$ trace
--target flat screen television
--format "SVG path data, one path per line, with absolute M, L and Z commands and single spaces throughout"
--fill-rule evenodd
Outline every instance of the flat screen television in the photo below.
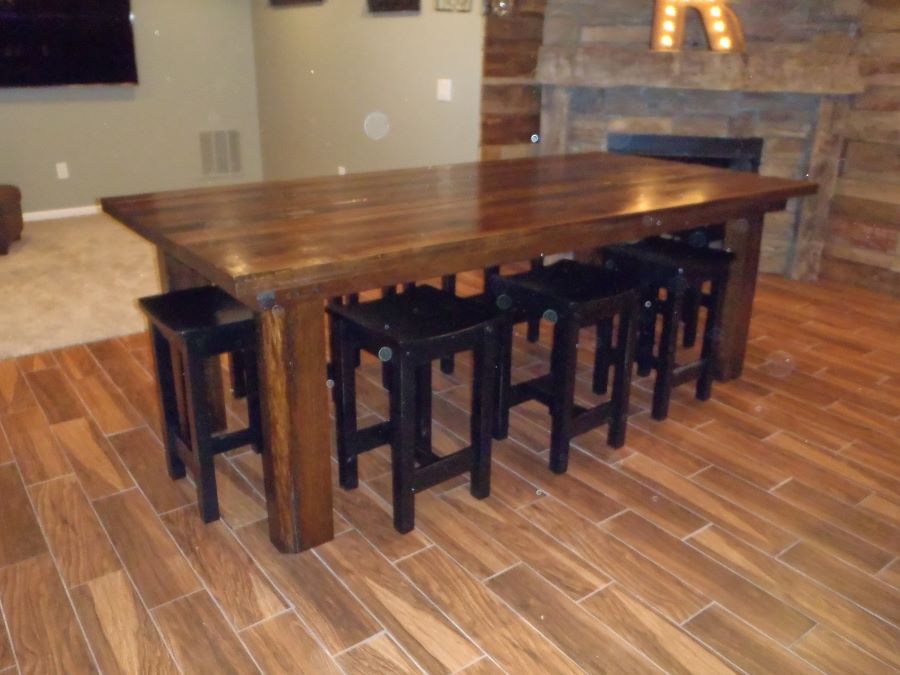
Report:
M 95 84 L 138 83 L 137 71 L 129 0 L 0 0 L 0 87 L 20 87 Z

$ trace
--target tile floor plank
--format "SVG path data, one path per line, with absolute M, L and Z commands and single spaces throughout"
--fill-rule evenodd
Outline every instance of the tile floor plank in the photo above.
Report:
M 104 373 L 89 374 L 79 380 L 75 380 L 72 385 L 97 424 L 104 434 L 108 435 L 136 428 L 144 424 L 143 420 Z
M 382 634 L 371 640 L 367 641 L 340 655 L 337 660 L 346 675 L 416 675 L 421 672 L 411 660 L 407 657 L 387 634 Z
M 620 673 L 624 675 L 659 672 L 651 662 L 633 649 L 602 622 L 581 608 L 525 565 L 519 565 L 490 579 L 486 585 L 519 614 L 546 636 L 585 671 L 596 673 Z
M 626 446 L 643 455 L 656 461 L 681 475 L 689 476 L 711 465 L 708 461 L 692 455 L 661 437 L 655 436 L 635 425 L 630 425 L 627 431 Z
M 900 627 L 900 591 L 805 542 L 801 542 L 779 556 L 780 560 L 884 619 Z
M 54 354 L 60 367 L 68 378 L 73 382 L 81 379 L 87 376 L 100 372 L 100 368 L 87 348 L 83 345 L 72 345 L 55 351 Z
M 293 613 L 284 613 L 249 628 L 240 633 L 244 642 L 257 662 L 265 673 L 272 675 L 289 675 L 293 673 L 306 673 L 326 675 L 339 675 L 340 671 L 332 659 L 309 634 Z
M 52 425 L 52 431 L 66 454 L 88 497 L 91 501 L 121 492 L 133 486 L 133 481 L 118 456 L 113 450 L 106 439 L 92 421 L 84 418 L 79 418 Z
M 216 473 L 218 494 L 221 516 L 231 528 L 237 528 L 257 521 L 266 517 L 267 513 L 264 499 L 233 466 L 225 456 L 220 455 L 215 458 Z
M 66 476 L 32 486 L 30 491 L 35 510 L 64 581 L 68 587 L 77 586 L 120 569 L 121 565 L 106 535 L 90 505 L 87 501 L 75 476 Z
M 261 522 L 238 529 L 236 533 L 243 544 L 280 591 L 294 607 L 296 612 L 332 654 L 343 651 L 373 636 L 382 630 L 381 626 L 344 585 L 322 562 L 314 551 L 310 551 L 295 555 L 281 553 L 270 544 L 267 523 Z
M 287 606 L 222 520 L 211 523 L 203 523 L 194 507 L 188 506 L 163 515 L 162 519 L 194 569 L 204 581 L 207 588 L 236 629 L 240 630 L 283 612 Z
M 249 673 L 259 673 L 258 669 L 242 644 L 208 594 L 203 591 L 175 600 L 152 611 L 183 672 L 191 674 L 204 675 L 211 673 L 235 675 L 245 675 Z
M 5 464 L 0 467 L 0 534 L 0 568 L 31 558 L 47 551 L 47 545 L 15 464 Z
M 11 451 L 22 473 L 25 483 L 29 485 L 72 473 L 72 469 L 64 452 L 52 432 L 41 410 L 34 406 L 5 416 L 0 421 L 10 444 Z
M 498 503 L 488 500 L 478 500 L 471 497 L 466 488 L 461 488 L 443 498 L 456 510 L 460 517 L 466 518 L 504 546 L 572 599 L 577 600 L 608 584 L 610 580 L 608 576 L 573 553 L 518 513 Z
M 776 642 L 755 629 L 718 605 L 713 605 L 699 614 L 684 625 L 686 630 L 750 675 L 769 675 L 773 673 L 788 673 L 800 675 L 812 675 L 818 671 Z
M 806 512 L 771 493 L 759 489 L 713 466 L 694 477 L 696 482 L 804 539 L 812 542 L 840 558 L 870 572 L 877 572 L 894 558 L 892 554 L 865 541 L 858 537 Z
M 92 580 L 72 590 L 72 599 L 101 670 L 105 673 L 127 675 L 138 673 L 170 674 L 175 675 L 178 671 L 159 633 L 124 572 L 120 570 Z
M 432 603 L 374 548 L 357 533 L 351 531 L 318 548 L 317 553 L 413 658 L 428 672 L 451 673 L 478 659 L 482 654 Z
M 432 491 L 425 491 L 416 495 L 416 529 L 420 530 L 432 541 L 440 546 L 468 571 L 476 577 L 483 579 L 510 567 L 520 560 L 517 556 L 472 522 L 465 518 L 459 518 L 459 512 Z M 388 475 L 369 485 L 384 499 L 390 499 L 392 478 Z
M 886 675 L 897 671 L 863 651 L 851 642 L 821 626 L 817 626 L 793 646 L 793 651 L 824 672 L 833 675 Z
M 544 499 L 524 509 L 522 513 L 530 520 L 566 545 L 587 561 L 593 564 L 613 579 L 634 592 L 646 602 L 674 621 L 682 622 L 712 602 L 698 591 L 688 586 L 681 580 L 600 528 L 593 526 L 555 499 Z
M 154 434 L 145 426 L 140 428 L 110 436 L 108 440 L 157 512 L 162 513 L 190 504 L 196 504 L 196 491 L 187 480 L 172 480 L 168 474 L 163 446 Z
M 871 468 L 853 461 L 834 452 L 820 447 L 813 442 L 803 439 L 804 430 L 797 429 L 797 433 L 782 432 L 770 438 L 766 441 L 813 463 L 830 472 L 843 477 L 849 481 L 871 491 L 875 491 L 886 495 L 900 495 L 900 481 L 897 477 L 889 476 Z M 854 502 L 854 496 L 843 493 L 835 493 L 829 489 L 831 481 L 819 486 L 820 490 L 835 498 L 850 502 Z
M 900 558 L 880 572 L 877 576 L 881 579 L 895 588 L 900 589 Z
M 522 446 L 510 441 L 494 443 L 492 450 L 492 458 L 525 478 L 546 493 L 564 495 L 568 505 L 586 518 L 594 522 L 604 520 L 622 511 L 625 507 L 609 497 L 568 474 L 557 475 L 548 470 L 545 460 Z
M 691 544 L 708 555 L 728 565 L 762 588 L 794 606 L 814 620 L 823 624 L 854 642 L 881 659 L 896 667 L 900 667 L 900 652 L 895 648 L 900 642 L 900 629 L 882 620 L 842 597 L 835 592 L 816 583 L 787 565 L 752 548 L 725 532 L 712 527 L 690 538 Z
M 705 648 L 678 627 L 665 619 L 628 593 L 615 583 L 583 601 L 581 605 L 660 667 L 664 672 L 691 675 L 698 672 L 709 673 L 732 673 L 737 672 L 725 662 Z
M 830 522 L 839 527 L 859 537 L 896 555 L 900 555 L 900 527 L 896 527 L 859 509 L 842 503 L 795 479 L 793 479 L 773 492 L 775 494 L 808 512 Z
M 707 520 L 714 523 L 771 554 L 778 553 L 797 541 L 797 537 L 775 526 L 750 512 L 678 475 L 652 460 L 641 455 L 636 455 L 625 460 L 622 464 L 622 470 L 629 475 L 695 512 Z
M 15 660 L 15 655 L 12 646 L 10 642 L 5 620 L 0 616 L 0 672 L 5 672 L 7 671 L 17 673 L 18 671 Z
M 667 534 L 630 511 L 603 524 L 605 528 L 611 533 L 706 595 L 785 645 L 789 645 L 812 627 L 815 623 L 804 615 L 740 576 L 727 566 L 718 564 L 687 544 Z M 709 527 L 700 533 L 709 532 Z
M 397 559 L 411 554 L 424 548 L 428 543 L 426 538 L 420 531 L 413 531 L 406 535 L 400 535 L 393 527 L 392 513 L 389 506 L 382 504 L 378 497 L 365 485 L 353 490 L 346 490 L 337 485 L 336 471 L 332 471 L 334 490 L 334 509 L 341 514 L 385 555 L 390 559 Z
M 863 500 L 858 506 L 862 510 L 878 518 L 891 524 L 895 527 L 900 528 L 900 492 L 898 492 L 898 501 L 892 501 L 879 495 L 872 495 Z
M 635 417 L 633 421 L 635 426 L 672 444 L 712 465 L 724 468 L 765 489 L 771 488 L 785 481 L 790 477 L 789 473 L 770 463 L 754 461 L 753 457 L 732 451 L 729 446 L 703 432 L 703 429 L 695 430 L 670 420 L 661 423 L 642 415 Z
M 584 672 L 544 636 L 516 614 L 494 594 L 475 580 L 437 548 L 433 547 L 399 562 L 397 566 L 469 635 L 506 671 L 512 673 L 550 672 L 558 674 Z
M 24 408 L 37 407 L 37 402 L 24 376 L 16 363 L 15 359 L 0 360 L 0 414 L 7 414 Z
M 148 607 L 152 608 L 194 592 L 202 587 L 199 580 L 146 499 L 136 490 L 131 490 L 94 503 L 99 516 L 127 570 Z
M 48 555 L 41 555 L 10 566 L 0 568 L 0 601 L 5 609 L 11 639 L 21 673 L 56 673 L 60 675 L 97 672 L 96 666 L 88 650 L 83 634 L 56 569 Z
M 87 415 L 85 408 L 60 369 L 54 368 L 29 372 L 25 376 L 40 406 L 45 413 L 49 422 L 53 424 L 84 417 Z
M 580 452 L 573 452 L 570 456 L 569 474 L 630 509 L 640 514 L 672 534 L 683 537 L 701 528 L 706 524 L 705 520 L 681 506 L 613 468 Z

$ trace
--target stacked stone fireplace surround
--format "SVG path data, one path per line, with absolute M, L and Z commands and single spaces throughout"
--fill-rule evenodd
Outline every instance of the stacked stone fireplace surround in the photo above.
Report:
M 821 184 L 818 197 L 790 203 L 787 211 L 767 217 L 763 247 L 762 270 L 810 280 L 822 274 L 897 292 L 900 216 L 892 217 L 893 197 L 866 194 L 864 200 L 844 193 L 859 184 L 859 157 L 896 171 L 900 166 L 900 96 L 885 87 L 900 81 L 900 0 L 732 0 L 728 3 L 741 20 L 748 44 L 744 54 L 718 54 L 708 51 L 699 16 L 689 21 L 685 49 L 677 53 L 656 53 L 649 50 L 653 0 L 549 0 L 523 4 L 522 33 L 534 34 L 538 17 L 543 23 L 531 82 L 524 71 L 504 86 L 536 85 L 540 93 L 540 143 L 489 147 L 484 156 L 573 153 L 607 149 L 607 134 L 615 133 L 764 139 L 761 174 L 813 180 Z M 496 107 L 504 80 L 486 78 L 485 92 L 494 91 L 490 121 L 496 130 L 503 124 Z M 492 23 L 488 25 L 486 77 L 497 63 L 498 45 L 511 45 L 491 37 Z M 896 175 L 883 173 L 875 180 L 887 181 L 880 194 L 900 193 L 900 169 Z M 874 217 L 877 222 L 854 222 L 853 208 L 861 208 L 861 221 Z M 880 106 L 872 111 L 860 107 L 873 99 Z M 507 36 L 517 34 L 509 24 L 504 31 Z

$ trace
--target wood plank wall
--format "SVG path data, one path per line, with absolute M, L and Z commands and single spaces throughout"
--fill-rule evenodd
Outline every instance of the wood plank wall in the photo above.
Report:
M 900 297 L 900 3 L 896 0 L 867 0 L 860 19 L 861 32 L 857 49 L 867 86 L 866 92 L 855 99 L 844 124 L 845 140 L 842 171 L 832 203 L 829 232 L 821 266 L 821 276 L 885 291 Z
M 535 79 L 538 55 L 543 39 L 544 12 L 547 0 L 515 0 L 514 10 L 505 17 L 489 15 L 486 21 L 485 33 L 481 122 L 481 155 L 483 159 L 507 158 L 537 154 L 537 144 L 532 142 L 532 135 L 540 133 L 541 89 Z

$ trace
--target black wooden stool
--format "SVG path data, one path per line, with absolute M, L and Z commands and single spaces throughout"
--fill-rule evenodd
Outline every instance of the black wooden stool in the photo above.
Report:
M 494 438 L 505 438 L 508 433 L 510 407 L 535 399 L 548 407 L 552 419 L 550 458 L 550 469 L 558 474 L 567 471 L 569 447 L 572 438 L 608 422 L 608 443 L 615 448 L 624 445 L 627 422 L 631 373 L 633 368 L 639 293 L 636 286 L 629 277 L 608 272 L 598 267 L 564 259 L 552 265 L 538 267 L 529 272 L 507 277 L 495 276 L 491 282 L 491 291 L 499 308 L 506 310 L 514 315 L 505 326 L 501 349 L 497 420 Z M 612 320 L 618 317 L 617 345 L 607 344 L 609 364 L 616 366 L 611 400 L 588 409 L 576 405 L 574 399 L 579 329 Z M 511 381 L 512 357 L 512 323 L 542 318 L 555 324 L 549 374 L 513 385 Z
M 707 401 L 711 394 L 720 340 L 722 310 L 733 254 L 722 249 L 698 248 L 679 240 L 654 237 L 635 244 L 609 247 L 603 250 L 604 266 L 612 270 L 638 275 L 642 282 L 641 315 L 637 350 L 638 373 L 644 376 L 656 369 L 651 417 L 660 421 L 667 417 L 672 388 L 685 382 L 696 381 L 696 398 Z M 705 305 L 707 312 L 700 358 L 688 364 L 677 364 L 676 359 L 679 326 L 687 302 L 688 312 Z M 657 346 L 656 331 L 657 316 L 662 316 L 662 327 Z M 605 376 L 598 372 L 598 379 L 602 381 Z M 709 292 L 702 290 L 709 282 Z
M 406 533 L 414 528 L 414 494 L 465 472 L 471 473 L 471 493 L 478 498 L 487 497 L 490 491 L 490 456 L 499 327 L 501 320 L 491 307 L 479 301 L 461 298 L 429 286 L 408 287 L 402 294 L 388 294 L 378 300 L 353 304 L 330 303 L 332 360 L 340 485 L 348 490 L 358 486 L 357 456 L 389 442 L 392 452 L 394 525 L 399 532 Z M 471 445 L 451 455 L 439 457 L 431 449 L 431 362 L 464 351 L 474 352 Z M 355 376 L 355 356 L 360 349 L 368 351 L 390 366 L 390 420 L 362 429 L 357 428 Z
M 204 523 L 219 519 L 214 459 L 214 455 L 248 444 L 260 451 L 260 415 L 256 360 L 256 328 L 252 311 L 216 287 L 202 287 L 143 298 L 139 302 L 150 323 L 163 421 L 169 474 L 173 479 L 184 478 L 188 466 L 196 483 L 200 513 Z M 246 396 L 249 420 L 248 428 L 232 432 L 214 429 L 211 414 L 205 399 L 206 386 L 205 361 L 221 354 L 229 354 L 240 363 L 240 393 Z

